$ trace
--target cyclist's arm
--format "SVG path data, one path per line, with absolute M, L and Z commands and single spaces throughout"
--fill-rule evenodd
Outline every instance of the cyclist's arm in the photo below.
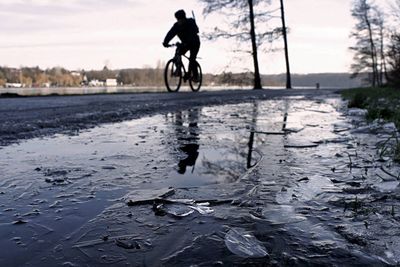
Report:
M 174 25 L 167 34 L 164 39 L 163 44 L 167 45 L 177 34 L 177 29 L 176 25 Z

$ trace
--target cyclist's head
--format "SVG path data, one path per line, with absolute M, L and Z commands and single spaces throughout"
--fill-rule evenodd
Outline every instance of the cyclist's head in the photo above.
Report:
M 177 10 L 179 11 L 175 12 L 175 17 L 177 20 L 181 20 L 186 18 L 186 15 L 184 10 Z

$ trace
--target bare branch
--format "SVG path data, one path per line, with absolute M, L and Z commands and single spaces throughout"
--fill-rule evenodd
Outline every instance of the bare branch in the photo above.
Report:
M 215 27 L 213 31 L 204 35 L 207 39 L 212 40 L 220 38 L 233 39 L 239 42 L 247 42 L 251 44 L 251 54 L 253 58 L 254 68 L 254 88 L 261 88 L 261 82 L 258 63 L 258 48 L 263 45 L 266 41 L 269 43 L 279 37 L 282 31 L 278 29 L 268 29 L 261 32 L 257 31 L 259 25 L 268 26 L 267 22 L 274 18 L 278 9 L 269 10 L 268 8 L 271 3 L 271 0 L 198 0 L 205 5 L 203 12 L 206 16 L 212 13 L 224 14 L 224 16 L 228 21 L 226 28 Z

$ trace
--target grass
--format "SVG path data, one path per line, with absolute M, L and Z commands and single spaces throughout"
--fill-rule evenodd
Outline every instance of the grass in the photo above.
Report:
M 388 87 L 382 88 L 360 88 L 345 90 L 342 93 L 342 97 L 348 100 L 349 102 L 348 106 L 351 108 L 360 108 L 368 110 L 367 118 L 370 122 L 376 119 L 383 119 L 387 121 L 394 122 L 397 128 L 400 129 L 400 89 L 396 89 Z
M 342 91 L 342 97 L 348 100 L 348 108 L 359 108 L 366 109 L 368 112 L 366 118 L 368 121 L 372 121 L 376 119 L 382 119 L 386 121 L 395 123 L 397 129 L 400 129 L 400 89 L 386 87 L 380 88 L 359 88 L 346 90 Z M 393 152 L 393 158 L 396 162 L 400 162 L 400 144 L 396 137 L 396 144 L 391 148 Z

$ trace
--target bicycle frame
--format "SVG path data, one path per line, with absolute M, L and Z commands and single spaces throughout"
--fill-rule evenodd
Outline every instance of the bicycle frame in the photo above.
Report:
M 189 74 L 188 73 L 188 70 L 186 68 L 184 63 L 183 65 L 182 57 L 186 58 L 188 60 L 188 64 L 190 64 L 190 58 L 184 54 L 180 54 L 178 50 L 178 48 L 177 47 L 175 54 L 174 59 L 177 64 L 180 64 L 180 67 L 183 68 L 184 74 L 185 75 Z M 174 45 L 172 46 L 179 46 L 176 44 Z
M 189 81 L 189 85 L 193 92 L 199 91 L 202 83 L 202 73 L 200 64 L 195 60 L 194 64 L 198 74 L 194 80 L 191 73 L 189 73 L 190 57 L 180 53 L 179 46 L 180 48 L 180 43 L 176 43 L 169 46 L 170 47 L 177 46 L 174 57 L 167 62 L 166 67 L 164 73 L 164 78 L 167 88 L 169 92 L 174 92 L 178 91 L 181 85 L 182 80 L 184 82 Z M 183 62 L 182 57 L 186 58 L 188 61 L 188 69 Z M 171 79 L 172 78 L 173 83 L 170 83 Z M 173 68 L 174 64 L 176 67 L 175 69 Z M 172 69 L 168 68 L 172 67 Z M 178 80 L 175 79 L 178 78 Z

